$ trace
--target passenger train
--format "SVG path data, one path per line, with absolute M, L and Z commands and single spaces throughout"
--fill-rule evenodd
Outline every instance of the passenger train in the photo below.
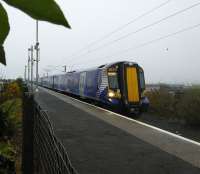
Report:
M 144 71 L 137 63 L 124 61 L 122 62 L 115 62 L 110 64 L 102 65 L 96 68 L 79 71 L 74 71 L 66 73 L 66 74 L 43 77 L 39 78 L 39 83 L 41 86 L 70 94 L 86 99 L 89 99 L 94 101 L 116 109 L 137 115 L 139 115 L 142 111 L 147 109 L 149 102 L 147 98 L 143 94 L 145 87 Z

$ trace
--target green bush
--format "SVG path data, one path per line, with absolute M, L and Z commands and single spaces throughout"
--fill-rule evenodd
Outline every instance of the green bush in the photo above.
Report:
M 0 106 L 0 136 L 12 136 L 15 132 L 16 130 L 19 126 L 21 118 L 21 100 L 19 99 L 12 99 L 14 100 L 9 100 L 5 102 L 1 105 Z
M 6 143 L 5 142 L 1 142 L 0 145 L 0 155 L 1 155 L 7 158 L 7 159 L 14 160 L 14 156 L 16 152 L 15 153 L 14 147 L 10 142 Z
M 159 116 L 172 117 L 174 112 L 174 107 L 175 99 L 172 95 L 168 93 L 168 91 L 164 89 L 159 89 L 161 90 L 156 90 L 149 92 L 146 93 L 146 95 L 148 98 L 150 102 L 150 112 L 156 112 Z
M 184 119 L 188 124 L 193 125 L 200 125 L 200 89 L 196 88 L 192 89 L 192 88 L 184 91 L 184 94 L 177 105 L 177 109 L 178 115 Z
M 7 114 L 3 112 L 2 108 L 0 108 L 0 137 L 3 136 L 8 124 L 7 120 L 8 116 Z
M 0 174 L 4 174 L 15 173 L 13 172 L 15 168 L 15 158 L 16 152 L 14 146 L 9 142 L 0 142 L 0 156 L 1 160 L 0 169 Z
M 6 85 L 4 93 L 5 98 L 7 99 L 11 99 L 21 97 L 22 93 L 22 92 L 18 83 L 16 81 L 11 83 L 10 83 Z
M 190 88 L 183 91 L 184 92 L 179 94 L 169 93 L 168 89 L 163 89 L 161 88 L 160 90 L 150 91 L 152 92 L 147 92 L 146 94 L 150 101 L 150 106 L 149 110 L 157 115 L 168 118 L 176 119 L 180 120 L 184 120 L 187 124 L 192 125 L 200 125 L 200 88 Z
M 0 157 L 4 162 L 0 168 L 0 173 L 13 173 L 15 167 L 16 153 L 16 147 L 20 145 L 19 144 L 15 144 L 15 139 L 19 130 L 18 128 L 20 128 L 22 123 L 21 124 L 22 116 L 22 98 L 21 100 L 23 90 L 22 88 L 23 83 L 19 78 L 17 81 L 10 83 L 6 83 L 3 92 L 1 93 L 0 100 Z

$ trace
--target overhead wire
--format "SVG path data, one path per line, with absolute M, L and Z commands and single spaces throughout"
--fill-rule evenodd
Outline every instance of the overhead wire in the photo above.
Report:
M 114 34 L 119 31 L 125 28 L 131 24 L 135 23 L 135 22 L 144 17 L 150 14 L 156 10 L 157 10 L 169 3 L 169 2 L 173 0 L 167 0 L 169 1 L 164 1 L 166 2 L 162 3 L 148 11 L 139 16 L 127 23 L 121 26 L 109 33 L 103 36 L 102 38 L 95 41 L 89 44 L 88 43 L 88 47 L 90 47 L 98 42 L 102 41 L 102 40 L 106 39 Z
M 101 59 L 105 59 L 109 57 L 109 58 L 115 55 L 130 51 L 131 49 L 131 51 L 134 50 L 147 46 L 160 41 L 166 39 L 170 37 L 172 37 L 179 34 L 192 30 L 196 28 L 200 27 L 200 23 L 198 23 L 198 24 L 187 27 L 184 28 L 172 33 L 168 34 L 152 40 L 145 42 L 136 46 L 125 49 L 118 52 L 116 52 Z
M 200 27 L 200 23 L 198 23 L 198 24 L 187 27 L 184 28 L 172 33 L 165 35 L 149 41 L 143 43 L 138 45 L 138 46 L 128 48 L 119 52 L 115 53 L 114 55 L 123 53 L 124 52 L 128 52 L 126 51 L 138 49 L 152 44 L 160 41 L 174 36 L 180 34 L 194 29 Z M 112 55 L 113 57 L 113 54 Z
M 141 19 L 157 10 L 171 2 L 173 0 L 168 0 L 164 2 L 163 2 L 160 4 L 154 7 L 146 12 L 145 12 L 137 17 L 133 19 L 127 23 L 122 25 L 110 32 L 106 34 L 99 39 L 97 39 L 97 40 L 90 43 L 86 46 L 76 52 L 79 53 L 81 51 L 86 49 L 108 38 L 119 31 L 123 30 L 125 28 L 131 24 L 135 23 L 136 22 Z M 71 56 L 69 56 L 73 58 L 76 56 L 73 56 L 77 54 L 76 53 Z
M 200 2 L 199 2 L 197 3 L 196 3 L 188 7 L 178 11 L 161 19 L 158 20 L 150 24 L 146 25 L 145 26 L 140 28 L 133 32 L 131 32 L 121 37 L 107 43 L 102 45 L 101 46 L 89 51 L 89 52 L 86 53 L 79 56 L 83 56 L 89 54 L 107 46 L 115 43 L 130 36 L 131 35 L 135 34 L 144 30 L 148 28 L 156 25 L 164 21 L 180 14 L 191 9 L 200 5 Z

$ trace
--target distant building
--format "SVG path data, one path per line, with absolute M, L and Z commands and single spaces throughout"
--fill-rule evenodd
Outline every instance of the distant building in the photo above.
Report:
M 178 84 L 147 84 L 146 86 L 146 90 L 147 92 L 150 91 L 164 90 L 170 92 L 168 93 L 174 94 L 183 93 L 183 91 L 185 87 L 184 85 Z
M 146 92 L 151 91 L 160 90 L 160 84 L 146 84 L 146 90 L 144 91 L 148 91 Z

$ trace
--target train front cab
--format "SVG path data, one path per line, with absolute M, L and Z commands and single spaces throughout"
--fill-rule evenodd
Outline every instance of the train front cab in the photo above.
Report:
M 144 73 L 141 67 L 140 68 L 137 64 L 130 62 L 122 62 L 110 66 L 108 69 L 108 80 L 109 86 L 108 93 L 108 97 L 112 105 L 116 105 L 119 108 L 120 105 L 120 109 L 129 113 L 139 114 L 141 112 L 142 108 L 142 102 L 143 98 L 142 94 L 145 88 Z

